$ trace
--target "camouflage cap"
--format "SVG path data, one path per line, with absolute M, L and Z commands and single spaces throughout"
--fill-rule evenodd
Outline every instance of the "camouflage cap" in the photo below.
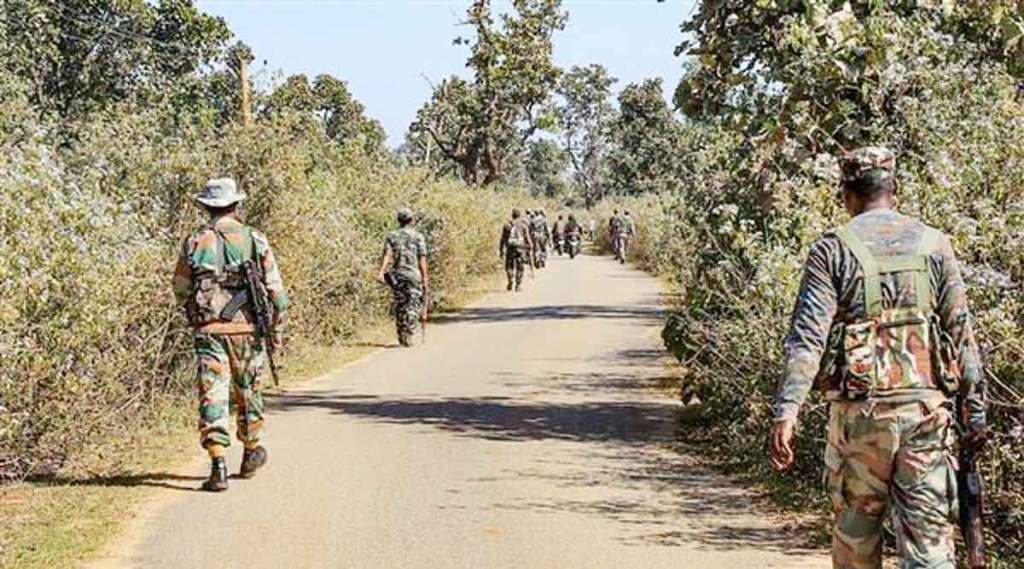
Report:
M 398 222 L 408 222 L 413 220 L 413 213 L 411 209 L 407 207 L 402 207 L 397 210 L 396 215 Z
M 853 182 L 872 172 L 880 172 L 879 180 L 884 180 L 892 177 L 894 173 L 896 164 L 894 153 L 885 147 L 863 147 L 848 153 L 841 157 L 840 162 L 843 182 Z
M 245 199 L 246 195 L 238 190 L 236 182 L 231 178 L 210 179 L 206 184 L 204 188 L 194 199 L 201 204 L 209 207 L 220 208 L 229 206 Z

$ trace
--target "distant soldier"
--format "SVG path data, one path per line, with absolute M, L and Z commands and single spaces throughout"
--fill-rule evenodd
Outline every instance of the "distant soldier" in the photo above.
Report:
M 239 220 L 236 206 L 245 198 L 231 178 L 210 180 L 195 199 L 209 215 L 209 221 L 184 241 L 173 279 L 173 288 L 179 304 L 184 307 L 193 330 L 193 338 L 198 360 L 199 429 L 201 444 L 211 457 L 211 474 L 203 486 L 203 490 L 219 492 L 229 488 L 225 452 L 231 441 L 229 430 L 229 406 L 237 409 L 237 437 L 245 447 L 240 472 L 241 478 L 250 478 L 267 460 L 267 451 L 259 443 L 264 420 L 264 405 L 260 389 L 260 377 L 265 357 L 264 338 L 256 337 L 255 317 L 244 266 L 250 261 L 256 263 L 262 278 L 262 286 L 274 307 L 274 346 L 281 346 L 288 298 L 278 267 L 268 241 L 264 235 Z
M 389 286 L 393 295 L 393 306 L 398 340 L 401 346 L 410 347 L 429 292 L 429 274 L 427 260 L 427 245 L 423 235 L 412 227 L 413 213 L 408 207 L 399 209 L 396 216 L 399 228 L 388 235 L 383 248 L 381 264 L 378 273 L 378 280 Z
M 593 242 L 596 238 L 596 220 L 591 217 L 588 223 L 588 236 L 590 241 Z
M 525 268 L 528 263 L 532 266 L 534 245 L 532 240 L 530 228 L 518 209 L 512 209 L 512 219 L 503 226 L 499 247 L 499 254 L 503 260 L 507 277 L 507 290 L 512 291 L 513 287 L 517 292 L 521 289 Z
M 799 411 L 813 385 L 817 385 L 831 403 L 825 466 L 834 512 L 833 567 L 854 569 L 882 567 L 882 518 L 890 511 L 903 568 L 954 569 L 954 527 L 957 489 L 950 456 L 955 422 L 958 418 L 966 433 L 963 445 L 980 451 L 986 432 L 984 383 L 964 283 L 949 239 L 939 231 L 894 211 L 895 157 L 889 150 L 863 147 L 842 159 L 843 199 L 853 221 L 825 235 L 811 246 L 786 342 L 786 370 L 778 390 L 770 445 L 772 466 L 783 471 L 794 463 L 793 439 Z
M 612 245 L 615 259 L 623 264 L 625 261 L 624 242 L 624 222 L 623 217 L 619 214 L 619 210 L 615 209 L 612 216 L 609 220 L 609 239 Z
M 634 220 L 628 210 L 623 212 L 621 220 L 621 232 L 620 241 L 621 245 L 620 262 L 625 263 L 627 259 L 631 241 L 636 233 L 636 228 Z
M 581 248 L 582 234 L 583 231 L 573 214 L 569 214 L 568 220 L 564 228 L 565 247 L 568 254 L 574 259 L 579 253 Z
M 535 211 L 532 219 L 530 222 L 531 236 L 534 247 L 534 265 L 538 268 L 544 268 L 546 265 L 547 252 L 550 240 L 550 232 L 544 211 L 541 209 Z
M 554 249 L 560 257 L 563 253 L 564 225 L 563 216 L 559 215 L 551 230 L 553 241 Z

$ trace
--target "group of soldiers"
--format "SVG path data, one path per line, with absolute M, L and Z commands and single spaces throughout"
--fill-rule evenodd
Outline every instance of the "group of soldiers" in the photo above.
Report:
M 525 215 L 517 208 L 512 210 L 511 219 L 503 226 L 499 243 L 499 256 L 502 260 L 506 271 L 508 291 L 521 291 L 527 266 L 534 270 L 546 268 L 548 251 L 553 249 L 559 255 L 567 254 L 573 259 L 580 253 L 583 236 L 583 228 L 578 222 L 574 214 L 560 215 L 550 227 L 544 209 L 526 210 Z
M 811 246 L 785 344 L 785 372 L 778 389 L 770 441 L 770 462 L 781 471 L 793 466 L 798 414 L 809 392 L 816 386 L 830 403 L 825 472 L 834 511 L 833 567 L 845 569 L 881 568 L 884 517 L 890 515 L 903 568 L 953 569 L 958 484 L 953 452 L 959 432 L 959 448 L 980 453 L 986 441 L 986 398 L 982 370 L 964 283 L 949 237 L 895 210 L 897 183 L 895 155 L 887 149 L 870 147 L 853 151 L 841 159 L 843 202 L 853 221 L 828 233 Z M 209 221 L 185 240 L 174 277 L 174 291 L 192 323 L 198 364 L 200 442 L 211 458 L 211 475 L 202 487 L 213 492 L 228 489 L 224 453 L 229 444 L 229 402 L 238 410 L 236 435 L 244 446 L 240 477 L 250 478 L 268 459 L 259 441 L 265 415 L 258 382 L 266 353 L 282 343 L 289 299 L 266 236 L 239 221 L 236 208 L 244 196 L 230 179 L 211 180 L 195 199 L 209 214 Z M 397 215 L 399 227 L 386 238 L 378 278 L 393 290 L 398 337 L 402 345 L 408 346 L 429 294 L 426 239 L 413 228 L 413 212 L 403 208 Z M 526 267 L 544 268 L 549 247 L 574 256 L 584 231 L 572 213 L 549 226 L 543 209 L 515 211 L 501 231 L 500 252 L 506 270 L 508 290 L 520 290 Z M 609 235 L 619 261 L 624 263 L 636 228 L 629 212 L 616 212 L 609 221 Z M 262 294 L 273 311 L 273 333 L 258 333 L 254 304 Z M 258 291 L 245 280 L 258 274 Z

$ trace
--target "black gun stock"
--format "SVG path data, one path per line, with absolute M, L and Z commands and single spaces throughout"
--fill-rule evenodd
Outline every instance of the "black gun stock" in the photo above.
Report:
M 258 340 L 264 342 L 268 361 L 275 388 L 280 384 L 277 366 L 274 358 L 275 352 L 273 310 L 263 283 L 262 272 L 257 260 L 251 260 L 244 264 L 248 294 L 252 304 L 256 327 L 256 336 Z
M 984 538 L 984 508 L 982 479 L 977 469 L 975 450 L 966 447 L 961 449 L 959 459 L 958 486 L 958 492 L 960 507 L 960 525 L 966 548 L 966 557 L 969 569 L 983 569 L 987 568 Z

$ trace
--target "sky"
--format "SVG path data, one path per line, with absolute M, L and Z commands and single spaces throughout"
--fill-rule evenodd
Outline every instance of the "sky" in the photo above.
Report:
M 470 0 L 197 0 L 203 11 L 223 17 L 237 37 L 252 47 L 257 57 L 252 73 L 263 84 L 300 72 L 312 77 L 325 72 L 346 81 L 355 97 L 365 105 L 368 115 L 382 122 L 392 146 L 400 144 L 419 107 L 430 97 L 431 85 L 453 74 L 464 74 L 468 47 L 452 45 L 454 37 L 469 35 L 469 29 L 459 26 Z M 678 27 L 692 11 L 695 0 L 668 0 L 662 4 L 652 0 L 563 0 L 570 17 L 567 28 L 555 36 L 555 62 L 564 67 L 601 63 L 619 80 L 616 89 L 644 79 L 659 77 L 665 81 L 666 97 L 670 97 L 682 73 L 681 60 L 672 54 L 682 37 Z M 496 10 L 509 7 L 508 0 L 495 0 Z

